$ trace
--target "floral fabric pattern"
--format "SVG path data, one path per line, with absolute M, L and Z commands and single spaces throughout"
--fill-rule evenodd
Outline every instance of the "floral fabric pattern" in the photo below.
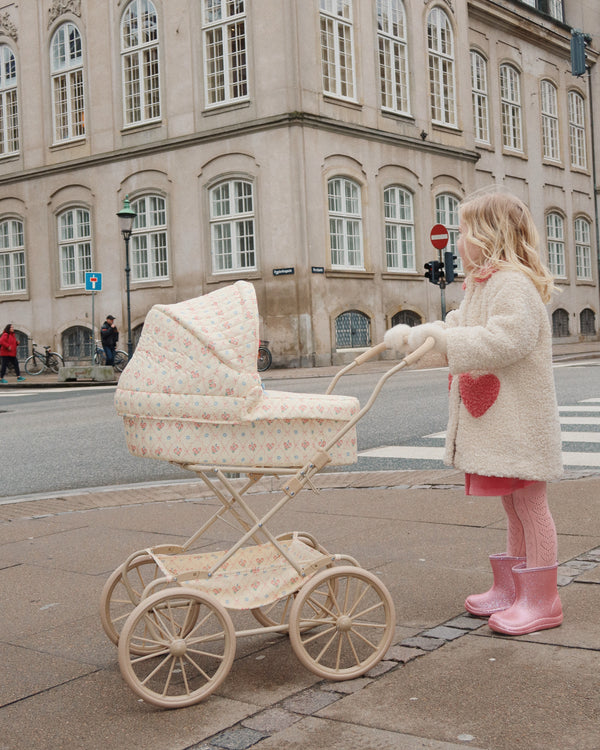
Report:
M 360 408 L 358 400 L 347 396 L 303 394 L 263 390 L 256 366 L 258 343 L 258 313 L 254 289 L 250 283 L 241 281 L 201 297 L 173 305 L 156 305 L 149 311 L 136 352 L 120 378 L 115 397 L 116 410 L 123 418 L 128 449 L 135 455 L 188 464 L 301 468 L 318 451 L 328 447 L 334 465 L 347 465 L 356 462 L 356 435 L 354 426 L 336 441 L 335 437 Z

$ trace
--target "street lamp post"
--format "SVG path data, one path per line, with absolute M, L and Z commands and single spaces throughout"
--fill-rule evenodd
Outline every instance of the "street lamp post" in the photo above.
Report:
M 123 207 L 117 214 L 119 221 L 119 227 L 125 242 L 126 266 L 125 264 L 126 284 L 127 312 L 127 324 L 128 336 L 127 347 L 128 359 L 131 359 L 133 352 L 133 347 L 131 333 L 131 316 L 130 293 L 130 271 L 129 248 L 129 241 L 131 236 L 134 219 L 136 218 L 137 214 L 130 206 L 128 195 L 126 195 L 124 200 Z

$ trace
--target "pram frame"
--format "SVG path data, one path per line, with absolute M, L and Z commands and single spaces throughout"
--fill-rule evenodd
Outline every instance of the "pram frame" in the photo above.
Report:
M 377 382 L 366 404 L 342 426 L 302 468 L 230 466 L 186 463 L 181 467 L 196 473 L 214 493 L 222 506 L 182 545 L 158 545 L 135 552 L 112 574 L 103 591 L 102 622 L 109 638 L 118 644 L 121 672 L 131 688 L 145 700 L 163 707 L 178 707 L 195 703 L 214 691 L 225 677 L 222 666 L 234 660 L 229 650 L 235 651 L 235 638 L 265 633 L 289 633 L 293 647 L 302 663 L 317 674 L 332 679 L 349 679 L 362 675 L 382 658 L 390 645 L 395 619 L 391 597 L 376 577 L 360 568 L 354 558 L 341 554 L 329 554 L 306 532 L 292 532 L 276 536 L 265 525 L 307 485 L 316 492 L 312 479 L 331 460 L 328 452 L 371 408 L 386 381 L 400 370 L 419 360 L 436 343 L 429 337 L 424 344 L 386 372 Z M 325 668 L 305 652 L 302 637 L 303 630 L 311 629 L 314 618 L 300 621 L 299 610 L 304 606 L 306 597 L 297 596 L 308 579 L 330 587 L 322 605 L 311 605 L 322 618 L 337 596 L 328 579 L 358 578 L 376 589 L 386 613 L 385 632 L 379 647 L 364 663 L 350 669 Z M 144 684 L 152 675 L 140 682 L 135 673 L 134 664 L 155 656 L 155 647 L 144 646 L 144 639 L 131 635 L 144 615 L 156 641 L 161 640 L 161 626 L 157 625 L 172 600 L 177 601 L 173 586 L 179 593 L 178 598 L 197 602 L 189 606 L 185 622 L 180 625 L 178 642 L 186 641 L 188 626 L 194 632 L 198 625 L 186 623 L 202 606 L 211 607 L 223 628 L 223 642 L 228 645 L 219 668 L 202 689 L 191 693 L 185 680 L 186 694 L 183 698 L 168 696 L 152 693 Z M 283 621 L 234 632 L 225 608 L 213 594 L 197 587 L 203 581 L 209 581 L 241 550 L 248 551 L 247 543 L 251 540 L 259 546 L 262 536 L 274 547 L 299 576 L 298 585 L 291 591 L 264 602 L 264 607 L 279 601 L 284 602 Z M 208 569 L 200 568 L 174 575 L 166 568 L 161 556 L 184 555 L 218 520 L 235 529 L 241 529 L 242 537 L 224 552 L 212 553 L 220 556 Z M 286 477 L 280 488 L 282 497 L 261 516 L 257 515 L 243 497 L 263 476 Z M 133 607 L 120 634 L 110 616 L 110 599 L 118 581 L 124 586 Z M 152 579 L 139 594 L 130 580 L 130 573 L 151 560 L 164 575 Z M 366 351 L 337 373 L 325 393 L 330 395 L 342 376 L 358 366 L 380 354 L 387 347 L 382 343 Z M 299 542 L 302 548 L 311 548 L 318 553 L 306 562 L 297 559 L 281 537 Z M 236 488 L 226 475 L 230 473 L 246 474 L 247 480 L 241 488 Z M 283 622 L 290 601 L 293 601 L 289 622 Z M 229 496 L 208 477 L 213 473 Z M 337 561 L 351 564 L 330 570 Z M 145 607 L 154 607 L 150 617 Z M 183 657 L 179 657 L 184 672 Z

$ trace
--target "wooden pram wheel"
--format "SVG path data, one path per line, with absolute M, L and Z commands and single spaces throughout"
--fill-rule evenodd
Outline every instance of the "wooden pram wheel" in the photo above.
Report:
M 120 632 L 126 619 L 141 600 L 144 589 L 152 581 L 162 575 L 154 559 L 148 555 L 142 555 L 133 559 L 128 567 L 127 577 L 132 593 L 126 588 L 123 578 L 124 563 L 115 570 L 107 580 L 103 588 L 101 596 L 100 615 L 103 628 L 107 636 L 114 644 L 118 645 Z
M 189 587 L 177 587 L 155 593 L 140 603 L 129 616 L 122 630 L 119 642 L 119 665 L 124 679 L 134 692 L 147 702 L 163 708 L 178 708 L 195 704 L 211 694 L 225 679 L 234 660 L 236 637 L 233 623 L 226 609 L 211 595 Z
M 318 676 L 334 680 L 346 680 L 358 677 L 366 673 L 382 659 L 391 644 L 395 628 L 395 609 L 389 592 L 376 576 L 366 570 L 352 566 L 343 566 L 326 569 L 315 575 L 298 592 L 290 613 L 289 635 L 291 644 L 301 663 Z

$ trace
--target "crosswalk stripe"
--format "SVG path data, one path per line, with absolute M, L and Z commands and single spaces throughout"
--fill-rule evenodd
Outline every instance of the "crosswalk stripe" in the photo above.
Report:
M 559 407 L 559 413 L 566 412 L 586 412 L 590 413 L 595 412 L 600 412 L 600 403 L 599 405 L 581 406 L 580 405 L 574 406 L 563 406 Z
M 444 447 L 435 447 L 427 446 L 423 447 L 413 446 L 383 446 L 379 448 L 363 451 L 359 453 L 359 457 L 376 458 L 388 458 L 422 460 L 434 460 L 443 461 L 444 451 Z M 594 452 L 580 452 L 562 451 L 562 457 L 564 466 L 579 466 L 600 467 L 600 453 Z
M 423 436 L 427 439 L 440 441 L 440 445 L 420 446 L 399 445 L 395 446 L 382 446 L 360 452 L 359 457 L 376 458 L 391 458 L 411 460 L 430 460 L 443 461 L 444 451 L 445 430 Z M 563 450 L 562 454 L 563 462 L 566 467 L 600 467 L 600 451 L 573 451 Z M 584 430 L 561 430 L 561 438 L 563 443 L 581 443 L 600 444 L 600 431 Z M 563 406 L 559 408 L 560 412 L 573 413 L 588 413 L 600 411 L 600 398 L 591 398 L 572 406 Z M 600 427 L 600 416 L 569 416 L 559 415 L 561 425 L 569 425 Z

